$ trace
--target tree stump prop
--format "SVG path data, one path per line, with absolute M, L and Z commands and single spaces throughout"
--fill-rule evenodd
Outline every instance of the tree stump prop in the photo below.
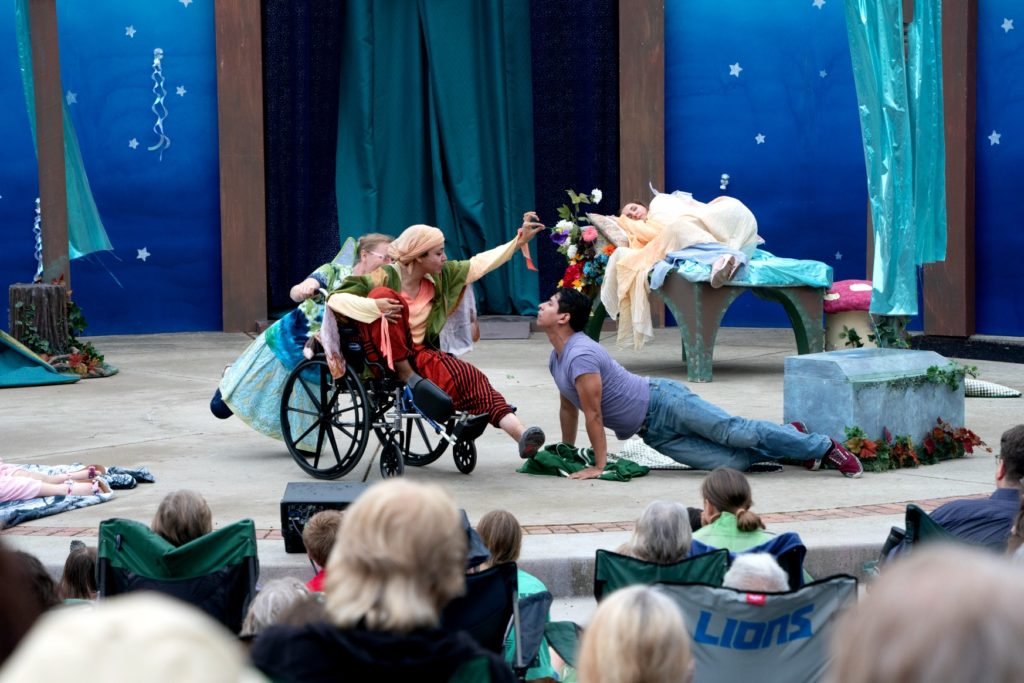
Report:
M 48 348 L 46 352 L 52 355 L 68 353 L 69 332 L 67 315 L 68 305 L 67 289 L 64 285 L 42 284 L 14 284 L 9 287 L 9 330 L 13 337 L 31 348 L 39 348 L 44 341 Z

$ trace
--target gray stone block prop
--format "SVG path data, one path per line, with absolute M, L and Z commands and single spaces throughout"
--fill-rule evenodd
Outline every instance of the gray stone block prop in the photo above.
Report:
M 784 369 L 784 422 L 801 421 L 811 430 L 843 441 L 845 427 L 861 427 L 869 439 L 882 438 L 884 427 L 894 435 L 909 435 L 915 444 L 920 444 L 939 418 L 957 427 L 964 426 L 964 389 L 962 381 L 956 390 L 924 379 L 930 366 L 947 367 L 949 360 L 932 351 L 863 348 L 786 357 Z

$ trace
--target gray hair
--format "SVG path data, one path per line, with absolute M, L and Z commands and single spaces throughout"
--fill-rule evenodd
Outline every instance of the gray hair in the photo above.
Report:
M 240 636 L 251 636 L 259 634 L 265 629 L 275 624 L 282 613 L 298 600 L 308 593 L 306 585 L 300 580 L 294 577 L 285 577 L 269 581 L 265 584 L 253 600 L 250 606 L 241 630 Z
M 633 535 L 629 541 L 620 548 L 618 552 L 646 561 L 662 564 L 675 563 L 685 558 L 689 552 L 692 541 L 692 530 L 687 509 L 681 503 L 657 500 L 650 503 L 637 520 Z
M 784 592 L 789 590 L 789 582 L 787 574 L 779 565 L 774 557 L 768 553 L 744 553 L 738 555 L 723 579 L 723 587 L 752 592 Z

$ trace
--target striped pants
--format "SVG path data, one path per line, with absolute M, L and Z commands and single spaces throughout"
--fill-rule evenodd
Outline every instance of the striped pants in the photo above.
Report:
M 403 313 L 396 321 L 389 321 L 383 318 L 374 322 L 357 324 L 366 358 L 374 362 L 384 362 L 384 349 L 391 352 L 386 354 L 394 363 L 406 359 L 421 376 L 432 381 L 451 397 L 455 409 L 475 415 L 488 413 L 490 424 L 497 427 L 502 418 L 515 411 L 478 368 L 449 354 L 412 342 L 408 319 L 408 307 L 403 303 Z M 389 298 L 403 301 L 398 293 L 388 288 L 378 286 L 368 294 L 369 298 Z

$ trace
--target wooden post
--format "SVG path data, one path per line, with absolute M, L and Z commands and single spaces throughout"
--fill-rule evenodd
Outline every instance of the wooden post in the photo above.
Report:
M 946 157 L 947 225 L 947 248 L 945 261 L 926 265 L 924 269 L 924 331 L 930 335 L 968 337 L 975 333 L 975 180 L 977 33 L 978 9 L 977 0 L 942 0 L 942 45 Z
M 665 100 L 664 29 L 664 0 L 619 0 L 619 69 L 620 117 L 619 126 L 620 148 L 619 152 L 620 200 L 625 203 L 649 196 L 648 182 L 661 189 L 665 188 L 664 104 Z M 665 318 L 663 301 L 651 294 L 652 323 L 657 327 L 663 327 Z
M 257 321 L 267 317 L 266 219 L 264 170 L 261 3 L 216 1 L 214 5 L 216 39 L 222 258 L 222 310 L 224 331 L 255 331 Z
M 65 283 L 70 286 L 68 223 L 63 128 L 63 110 L 56 8 L 56 0 L 29 0 L 29 17 L 36 117 L 36 139 L 42 224 L 43 280 L 48 282 L 63 275 Z

